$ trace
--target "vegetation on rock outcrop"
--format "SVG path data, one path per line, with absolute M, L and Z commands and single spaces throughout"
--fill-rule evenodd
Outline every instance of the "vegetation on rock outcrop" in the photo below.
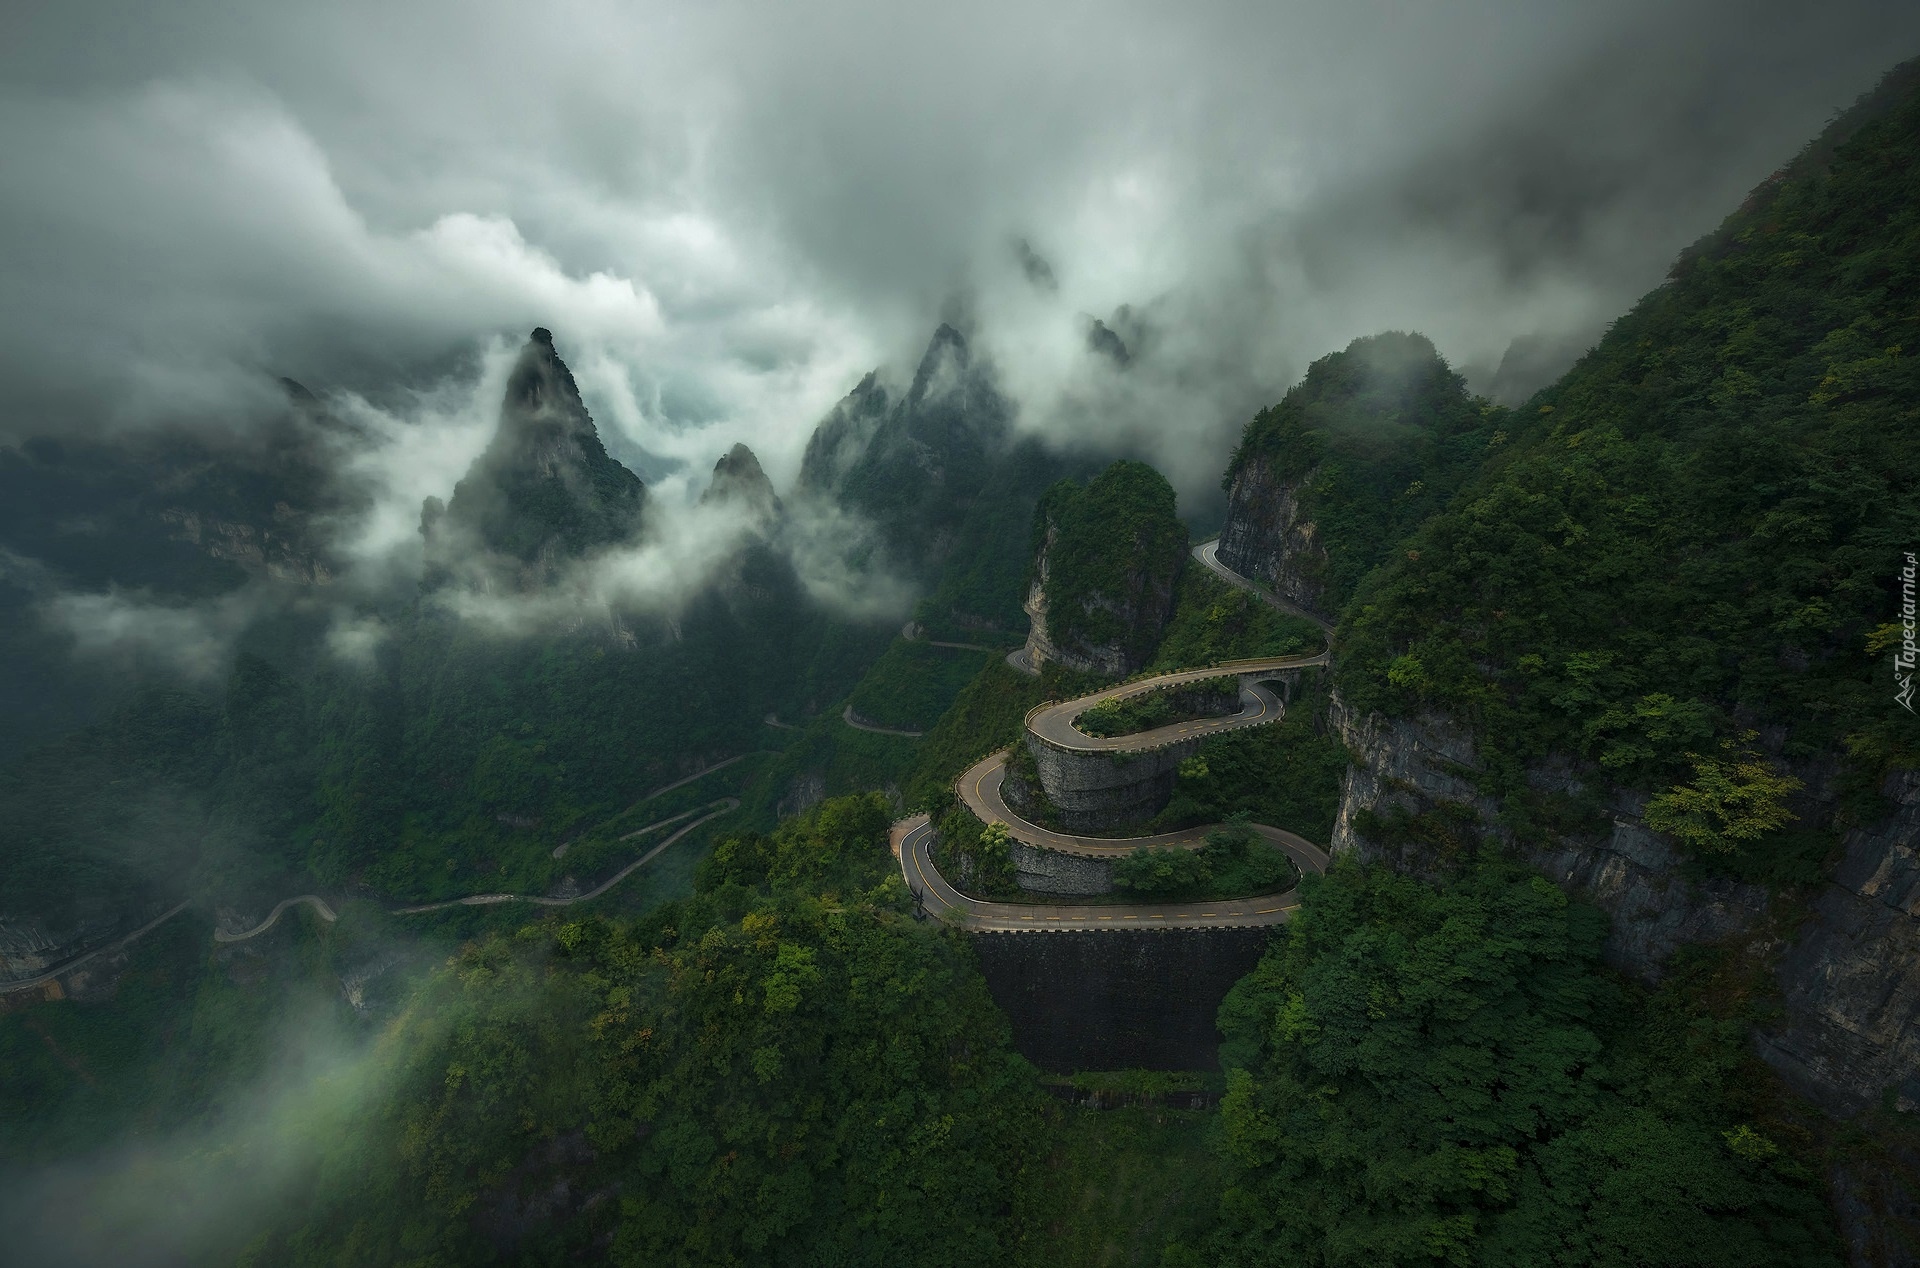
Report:
M 1164 477 L 1143 462 L 1118 460 L 1084 486 L 1071 480 L 1053 484 L 1036 507 L 1033 524 L 1034 579 L 1045 597 L 1047 640 L 1065 662 L 1077 668 L 1126 673 L 1149 661 L 1172 614 L 1176 579 L 1187 557 L 1188 532 L 1175 513 L 1175 495 Z
M 1221 1008 L 1229 1082 L 1221 1117 L 1230 1172 L 1214 1236 L 1167 1262 L 1251 1265 L 1545 1264 L 1838 1265 L 1840 1248 L 1818 1190 L 1820 1175 L 1779 1143 L 1792 1128 L 1770 1122 L 1742 1040 L 1745 1018 L 1715 1017 L 1674 986 L 1654 999 L 1609 977 L 1598 965 L 1606 918 L 1526 869 L 1484 859 L 1444 886 L 1347 861 L 1304 883 L 1300 917 Z
M 1384 560 L 1396 542 L 1444 505 L 1506 426 L 1506 410 L 1469 396 L 1464 383 L 1422 335 L 1392 332 L 1355 340 L 1345 349 L 1317 360 L 1281 401 L 1249 420 L 1221 483 L 1229 494 L 1228 524 L 1222 535 L 1222 560 L 1263 581 L 1283 580 L 1288 597 L 1325 613 L 1338 613 L 1366 574 Z M 1277 579 L 1264 564 L 1283 555 L 1278 566 L 1292 575 Z M 1290 509 L 1291 522 L 1278 521 Z

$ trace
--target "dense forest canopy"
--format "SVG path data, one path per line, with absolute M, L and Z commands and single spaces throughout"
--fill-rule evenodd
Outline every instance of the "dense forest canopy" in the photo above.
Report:
M 1546 1264 L 1837 1265 L 1840 1256 L 1812 1173 L 1752 1122 L 1756 1059 L 1742 1049 L 1740 1023 L 1699 1013 L 1677 987 L 1651 998 L 1610 978 L 1597 962 L 1606 919 L 1529 871 L 1490 858 L 1469 867 L 1445 886 L 1349 862 L 1307 882 L 1302 916 L 1221 1009 L 1230 1069 L 1222 1126 L 1233 1175 L 1221 1200 L 1221 1225 L 1204 1261 L 1251 1265 Z
M 1834 127 L 1845 143 L 1813 145 L 1697 247 L 1565 377 L 1516 414 L 1483 470 L 1405 542 L 1349 606 L 1341 631 L 1340 686 L 1353 707 L 1403 713 L 1438 707 L 1474 726 L 1486 749 L 1488 791 L 1505 795 L 1522 787 L 1522 767 L 1557 750 L 1596 764 L 1607 777 L 1666 797 L 1653 808 L 1702 854 L 1735 854 L 1763 874 L 1794 848 L 1786 823 L 1826 832 L 1882 814 L 1876 791 L 1886 770 L 1920 760 L 1905 714 L 1888 708 L 1891 589 L 1902 553 L 1920 538 L 1920 451 L 1911 442 L 1920 387 L 1912 346 L 1920 268 L 1920 111 L 1909 68 Z M 1790 797 L 1801 777 L 1767 769 L 1806 764 L 1843 754 L 1842 798 L 1831 815 Z

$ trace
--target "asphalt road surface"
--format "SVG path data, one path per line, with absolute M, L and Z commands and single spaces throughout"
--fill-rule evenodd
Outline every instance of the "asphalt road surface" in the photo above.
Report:
M 1326 651 L 1310 656 L 1269 657 L 1230 662 L 1211 667 L 1170 673 L 1119 685 L 1073 700 L 1040 706 L 1027 716 L 1027 729 L 1057 747 L 1084 752 L 1139 752 L 1183 740 L 1276 722 L 1284 715 L 1284 703 L 1258 680 L 1263 674 L 1328 664 Z M 1079 730 L 1073 723 L 1086 710 L 1107 702 L 1146 695 L 1161 690 L 1228 675 L 1240 676 L 1241 708 L 1234 714 L 1190 720 L 1143 732 L 1111 737 L 1094 737 Z
M 1218 538 L 1198 545 L 1192 549 L 1192 557 L 1228 583 L 1255 595 L 1279 610 L 1311 621 L 1330 633 L 1334 625 L 1322 617 L 1280 597 L 1265 585 L 1233 570 L 1219 560 L 1217 554 L 1219 543 Z
M 1038 904 L 990 902 L 969 897 L 950 886 L 933 865 L 930 854 L 933 831 L 927 814 L 919 814 L 893 826 L 892 845 L 899 857 L 905 882 L 931 915 L 977 932 L 1037 932 L 1150 928 L 1206 928 L 1274 925 L 1286 921 L 1299 902 L 1294 891 L 1221 901 L 1135 904 Z M 1309 845 L 1318 861 L 1295 854 L 1305 870 L 1324 871 L 1325 855 Z
M 1181 741 L 1274 722 L 1284 715 L 1284 702 L 1260 681 L 1263 675 L 1330 663 L 1329 650 L 1314 655 L 1260 658 L 1164 674 L 1113 687 L 1070 701 L 1044 705 L 1028 713 L 1028 731 L 1059 748 L 1085 752 L 1140 752 Z M 989 902 L 963 895 L 941 876 L 931 860 L 932 826 L 923 813 L 894 826 L 891 842 L 906 882 L 928 912 L 973 930 L 988 932 L 1267 925 L 1283 922 L 1297 905 L 1294 891 L 1212 902 L 1038 904 Z M 1217 824 L 1149 836 L 1114 839 L 1058 832 L 1027 821 L 1008 806 L 1003 795 L 1005 750 L 977 762 L 955 784 L 960 801 L 983 823 L 1004 825 L 1014 841 L 1083 857 L 1112 858 L 1150 847 L 1198 849 Z M 1125 736 L 1095 737 L 1078 730 L 1074 720 L 1095 705 L 1229 674 L 1240 677 L 1240 708 L 1234 714 L 1188 721 Z M 1215 540 L 1193 548 L 1194 558 L 1224 580 L 1283 611 L 1307 618 L 1331 634 L 1331 624 L 1221 564 Z M 1254 823 L 1252 830 L 1288 853 L 1302 872 L 1324 873 L 1329 860 L 1325 849 L 1286 829 Z M 1008 663 L 1024 673 L 1037 673 L 1025 646 L 1008 655 Z

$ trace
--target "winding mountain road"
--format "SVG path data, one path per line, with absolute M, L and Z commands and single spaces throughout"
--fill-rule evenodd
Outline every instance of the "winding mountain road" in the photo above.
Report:
M 715 808 L 679 829 L 652 849 L 591 890 L 567 897 L 526 896 L 500 893 L 472 895 L 458 899 L 393 909 L 389 914 L 396 915 L 418 914 L 449 909 L 458 906 L 483 906 L 517 902 L 549 907 L 565 907 L 599 897 L 686 835 L 711 820 L 738 808 L 741 804 L 738 798 L 728 797 L 709 804 Z
M 128 945 L 187 909 L 191 902 L 183 901 L 134 931 L 112 942 L 80 955 L 35 977 L 7 983 L 0 987 L 0 994 L 8 994 L 43 987 L 91 962 L 98 957 L 118 950 Z
M 890 728 L 867 719 L 857 713 L 850 703 L 843 708 L 842 720 L 849 727 L 870 733 L 910 738 L 918 738 L 924 735 L 924 731 Z
M 901 637 L 908 642 L 919 642 L 930 646 L 949 649 L 996 653 L 998 648 L 980 644 L 937 640 L 929 637 L 925 629 L 916 622 L 910 620 L 902 628 Z
M 740 807 L 739 798 L 727 797 L 628 833 L 618 839 L 627 840 L 683 819 L 703 809 L 708 810 L 591 890 L 568 897 L 525 896 L 512 894 L 480 894 L 443 902 L 390 909 L 389 915 L 419 914 L 461 906 L 480 906 L 522 902 L 537 906 L 564 907 L 598 898 L 695 829 Z M 99 957 L 124 948 L 187 909 L 191 900 L 182 902 L 132 932 L 31 978 L 0 984 L 0 996 L 42 988 Z M 215 929 L 214 940 L 223 944 L 241 943 L 269 931 L 290 907 L 308 904 L 325 923 L 334 923 L 339 916 L 320 895 L 304 894 L 279 901 L 263 921 L 246 931 L 228 932 Z M 649 794 L 635 805 L 741 760 L 737 757 L 716 764 Z
M 984 823 L 1001 823 L 1013 839 L 1024 844 L 1082 857 L 1113 859 L 1146 848 L 1197 849 L 1204 845 L 1207 834 L 1220 828 L 1221 824 L 1210 824 L 1155 835 L 1125 838 L 1094 837 L 1060 832 L 1028 821 L 1007 805 L 1002 794 L 1006 752 L 1002 750 L 970 768 L 956 784 L 956 791 L 967 808 Z M 1323 871 L 1328 857 L 1319 846 L 1292 832 L 1268 825 L 1248 824 L 1250 828 L 1294 857 L 1304 870 Z
M 1204 668 L 1169 673 L 1122 684 L 1069 701 L 1041 705 L 1027 714 L 1028 730 L 1057 747 L 1082 752 L 1138 752 L 1185 740 L 1275 722 L 1284 714 L 1284 701 L 1258 680 L 1264 675 L 1328 664 L 1328 654 L 1324 651 L 1310 656 L 1284 656 L 1246 659 Z M 1099 705 L 1229 675 L 1240 677 L 1240 709 L 1232 714 L 1190 720 L 1143 732 L 1109 737 L 1095 737 L 1078 729 L 1074 722 L 1086 711 Z
M 1077 699 L 1038 706 L 1027 715 L 1027 729 L 1046 743 L 1075 752 L 1138 753 L 1172 744 L 1278 721 L 1285 713 L 1284 701 L 1260 681 L 1265 675 L 1329 664 L 1329 649 L 1313 655 L 1257 658 L 1163 674 L 1111 687 Z M 1130 904 L 1038 904 L 990 902 L 962 894 L 940 875 L 930 856 L 934 829 L 924 813 L 895 825 L 891 841 L 907 885 L 929 912 L 978 932 L 1227 927 L 1281 923 L 1298 904 L 1294 891 L 1221 901 Z M 1112 859 L 1146 848 L 1199 849 L 1216 824 L 1133 838 L 1101 838 L 1061 832 L 1030 822 L 1008 806 L 1003 795 L 1007 749 L 978 761 L 955 781 L 957 798 L 983 823 L 1004 825 L 1012 839 L 1025 845 L 1083 857 Z M 1240 678 L 1240 708 L 1233 714 L 1190 720 L 1128 735 L 1096 738 L 1074 725 L 1081 714 L 1096 705 L 1227 675 Z M 1325 849 L 1286 829 L 1254 823 L 1249 827 L 1291 857 L 1302 873 L 1324 873 L 1330 859 Z M 1284 611 L 1306 617 L 1330 633 L 1331 626 L 1217 562 L 1217 541 L 1196 546 L 1193 557 L 1221 578 Z M 1009 663 L 1027 673 L 1032 669 L 1009 656 Z
M 1280 597 L 1264 584 L 1238 573 L 1218 559 L 1219 538 L 1193 546 L 1191 553 L 1193 558 L 1221 579 L 1229 584 L 1253 594 L 1280 611 L 1309 620 L 1330 634 L 1334 628 L 1331 622 L 1314 613 Z
M 974 899 L 956 890 L 940 875 L 930 856 L 933 833 L 929 818 L 924 812 L 893 826 L 892 839 L 908 888 L 919 897 L 927 911 L 976 932 L 1048 932 L 1144 928 L 1209 928 L 1271 925 L 1284 922 L 1299 904 L 1295 890 L 1231 900 L 1126 905 L 1001 903 Z M 1309 856 L 1290 850 L 1304 870 L 1325 871 L 1325 854 L 1303 841 Z
M 216 929 L 214 936 L 215 942 L 232 943 L 248 940 L 271 929 L 286 910 L 295 905 L 308 904 L 324 922 L 331 924 L 337 920 L 337 914 L 325 900 L 317 895 L 308 894 L 288 898 L 278 903 L 264 920 L 250 930 L 237 933 L 230 933 Z

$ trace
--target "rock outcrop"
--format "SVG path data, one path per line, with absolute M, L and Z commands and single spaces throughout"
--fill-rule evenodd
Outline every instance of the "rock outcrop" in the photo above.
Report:
M 1083 672 L 1122 677 L 1143 667 L 1154 653 L 1173 612 L 1175 583 L 1187 557 L 1187 532 L 1174 512 L 1174 495 L 1163 476 L 1144 464 L 1124 460 L 1109 467 L 1086 486 L 1064 480 L 1048 491 L 1035 512 L 1036 549 L 1026 605 L 1030 622 L 1028 647 L 1035 664 L 1052 661 Z
M 304 387 L 287 379 L 279 385 L 285 397 L 242 432 L 163 429 L 110 443 L 78 437 L 33 437 L 16 447 L 0 446 L 0 546 L 16 565 L 43 571 L 54 588 L 70 591 L 137 590 L 164 597 L 202 598 L 263 578 L 304 586 L 327 584 L 343 569 L 329 543 L 331 524 L 365 509 L 366 492 L 336 478 L 337 451 L 359 442 L 355 427 L 327 411 Z
M 1779 974 L 1786 1009 L 1780 1025 L 1761 1036 L 1761 1054 L 1795 1087 L 1836 1109 L 1857 1110 L 1892 1092 L 1896 1107 L 1910 1113 L 1920 1111 L 1920 770 L 1892 774 L 1883 790 L 1897 808 L 1887 821 L 1846 834 L 1840 865 L 1813 903 L 1808 918 L 1780 957 Z
M 1419 870 L 1429 862 L 1420 847 L 1398 846 L 1367 838 L 1364 824 L 1392 819 L 1399 811 L 1410 817 L 1464 807 L 1474 832 L 1491 832 L 1562 887 L 1603 908 L 1613 919 L 1604 954 L 1611 965 L 1643 979 L 1657 979 L 1667 958 L 1683 944 L 1718 941 L 1756 931 L 1768 913 L 1768 890 L 1722 878 L 1690 880 L 1681 876 L 1680 857 L 1668 840 L 1643 825 L 1640 798 L 1616 793 L 1604 824 L 1585 836 L 1556 836 L 1550 845 L 1517 843 L 1497 825 L 1498 804 L 1480 795 L 1470 779 L 1479 764 L 1473 737 L 1448 719 L 1432 714 L 1416 720 L 1357 717 L 1336 692 L 1330 710 L 1330 723 L 1356 761 L 1346 774 L 1331 846 L 1333 854 L 1355 853 Z M 1529 782 L 1537 792 L 1571 794 L 1582 791 L 1583 775 L 1558 763 L 1529 770 Z
M 778 520 L 785 509 L 752 450 L 744 444 L 737 443 L 717 461 L 708 487 L 701 496 L 701 504 L 724 506 L 738 510 L 747 515 L 756 527 L 763 530 Z
M 1008 445 L 1012 406 L 999 390 L 992 368 L 975 354 L 964 334 L 944 323 L 934 333 L 905 392 L 896 396 L 871 373 L 818 425 L 806 449 L 796 491 L 799 497 L 831 498 L 875 524 L 881 552 L 892 566 L 914 575 L 926 576 L 948 557 L 967 512 L 987 488 L 989 477 Z
M 489 446 L 456 487 L 444 509 L 431 497 L 423 509 L 422 523 L 433 580 L 455 577 L 480 587 L 531 590 L 552 583 L 571 562 L 601 548 L 638 538 L 646 491 L 640 479 L 608 455 L 568 368 L 555 352 L 551 332 L 538 327 L 523 348 L 507 384 L 496 432 Z
M 1326 553 L 1319 540 L 1315 524 L 1303 516 L 1298 495 L 1300 483 L 1281 480 L 1273 463 L 1261 457 L 1247 462 L 1235 475 L 1230 487 L 1227 515 L 1222 527 L 1218 551 L 1219 560 L 1241 575 L 1266 582 L 1282 599 L 1328 620 L 1332 614 L 1325 610 L 1322 579 L 1326 566 Z
M 1239 574 L 1265 582 L 1286 600 L 1327 620 L 1339 611 L 1360 579 L 1426 516 L 1441 506 L 1470 471 L 1495 427 L 1498 411 L 1484 412 L 1424 335 L 1390 332 L 1353 341 L 1348 348 L 1318 360 L 1279 403 L 1250 420 L 1226 473 L 1229 501 L 1218 550 L 1220 560 Z

